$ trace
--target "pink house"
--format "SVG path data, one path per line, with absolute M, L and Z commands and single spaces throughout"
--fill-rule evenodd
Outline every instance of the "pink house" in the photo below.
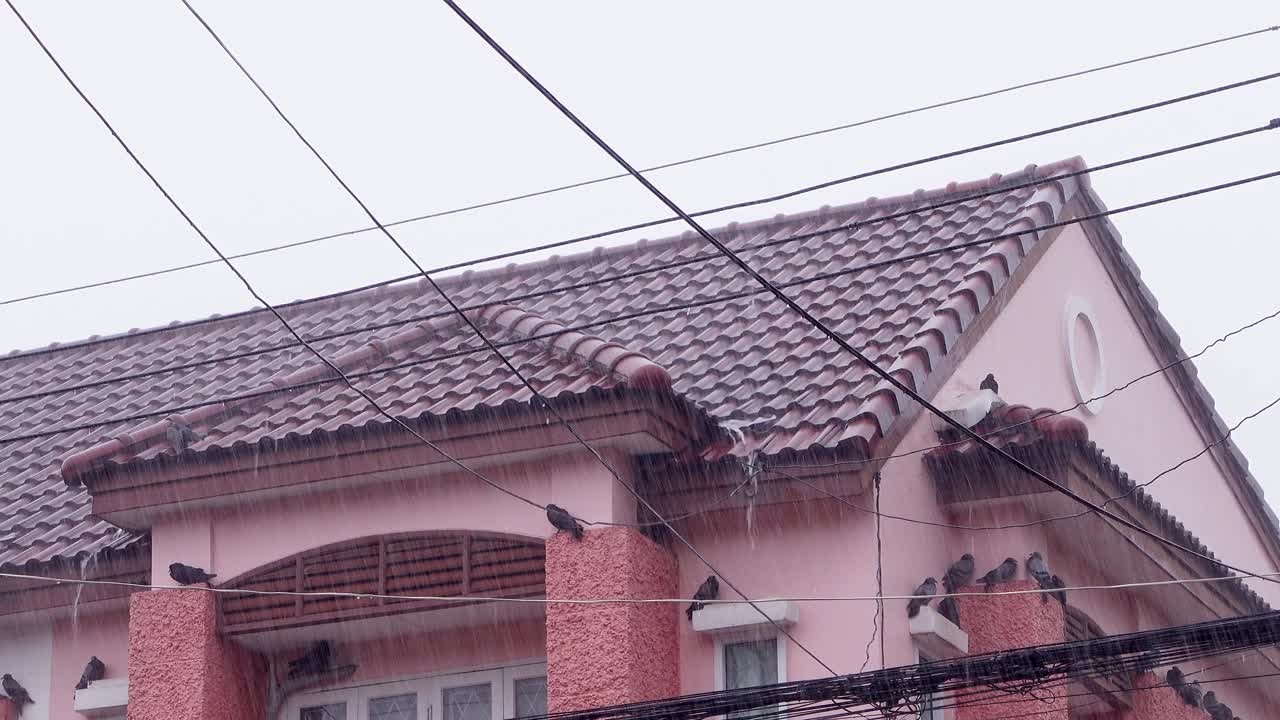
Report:
M 287 306 L 283 313 L 360 387 L 438 448 L 391 424 L 293 341 L 268 312 L 254 311 L 0 357 L 0 572 L 0 665 L 32 693 L 24 720 L 219 718 L 491 720 L 803 678 L 1260 612 L 1280 600 L 1275 583 L 1239 580 L 1069 591 L 1064 603 L 1034 594 L 960 598 L 957 624 L 930 607 L 908 619 L 905 600 L 887 600 L 880 618 L 874 595 L 904 595 L 969 552 L 983 574 L 1007 556 L 1023 561 L 1034 551 L 1072 588 L 1219 577 L 1222 568 L 1115 525 L 957 438 L 783 308 L 692 234 L 451 277 L 442 284 L 597 453 L 577 442 L 427 287 L 415 282 Z M 1259 574 L 1280 570 L 1279 526 L 1208 396 L 1111 225 L 1101 220 L 1037 229 L 1103 209 L 1077 159 L 985 180 L 726 227 L 716 233 L 812 312 L 915 389 L 1039 471 L 1167 539 Z M 1043 696 L 921 712 L 926 718 L 1204 718 L 1164 686 L 1162 667 L 1150 673 L 1058 682 Z M 1280 697 L 1280 651 L 1267 650 L 1184 664 L 1245 718 L 1271 717 Z M 759 605 L 711 604 L 691 614 L 673 603 L 547 604 L 539 600 L 688 598 L 713 571 L 727 600 L 734 585 Z M 167 588 L 175 561 L 216 572 L 214 587 L 284 594 L 241 594 Z M 288 663 L 322 640 L 333 650 L 327 670 L 290 679 Z M 1010 235 L 993 243 L 860 271 L 859 266 L 994 235 Z M 564 506 L 587 525 L 581 541 L 550 527 L 543 505 Z M 74 688 L 90 655 L 105 662 L 105 677 Z M 1140 484 L 1210 445 L 1209 452 L 1144 488 Z M 997 591 L 1036 588 L 1023 568 Z M 1081 402 L 1154 371 L 1128 388 L 1082 407 Z M 672 522 L 673 533 L 638 503 L 632 490 Z M 12 574 L 133 584 L 54 583 Z

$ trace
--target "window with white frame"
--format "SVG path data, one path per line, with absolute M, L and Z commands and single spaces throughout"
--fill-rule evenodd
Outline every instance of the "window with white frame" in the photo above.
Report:
M 754 687 L 773 684 L 785 681 L 785 647 L 776 636 L 748 634 L 718 638 L 716 644 L 716 665 L 717 689 L 724 690 Z M 779 708 L 775 705 L 752 710 L 733 713 L 728 716 L 731 720 L 738 720 L 775 713 Z
M 530 662 L 517 665 L 486 670 L 441 673 L 415 679 L 375 683 L 362 686 L 302 694 L 290 700 L 287 717 L 291 720 L 496 720 L 544 715 L 547 709 L 546 666 L 544 662 Z

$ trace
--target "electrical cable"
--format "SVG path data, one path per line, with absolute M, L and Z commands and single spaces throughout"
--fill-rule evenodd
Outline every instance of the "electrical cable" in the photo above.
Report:
M 1241 573 L 1271 582 L 1280 582 L 1211 558 L 1172 541 L 1131 521 L 1111 513 L 999 448 L 931 404 L 914 390 L 880 366 L 811 314 L 711 234 L 632 166 L 534 77 L 452 0 L 442 0 L 484 41 L 599 147 L 629 173 L 647 190 L 708 242 L 775 297 L 843 350 L 856 358 L 901 393 L 972 440 L 1024 473 L 1080 504 L 1090 508 L 1099 514 L 1163 544 L 1176 548 L 1185 553 Z
M 299 335 L 289 322 L 257 292 L 249 281 L 208 237 L 162 185 L 66 71 L 11 0 L 4 0 L 33 39 L 69 84 L 94 113 L 130 158 L 174 209 L 213 252 L 217 254 L 242 283 L 250 294 L 272 312 L 283 327 L 287 330 L 309 351 L 336 375 L 343 380 L 350 389 L 360 395 L 381 414 L 417 438 L 423 443 L 470 475 L 512 498 L 541 509 L 543 505 L 517 494 L 473 469 L 465 463 L 449 454 L 409 425 L 384 409 L 369 395 L 355 386 L 344 372 Z
M 670 533 L 684 544 L 688 550 L 726 585 L 740 596 L 778 631 L 816 662 L 835 676 L 836 672 L 744 593 L 719 570 L 633 487 L 623 479 L 617 471 L 540 392 L 509 358 L 505 356 L 382 223 L 354 191 L 306 138 L 212 28 L 187 0 L 180 0 L 190 13 L 203 27 L 297 137 L 396 248 L 411 262 L 418 272 L 488 348 L 576 441 L 610 474 L 615 482 L 630 493 L 640 505 L 661 521 Z M 369 402 L 388 417 L 393 417 L 369 398 Z M 341 372 L 337 366 L 329 363 L 336 372 Z M 485 479 L 489 484 L 499 487 L 495 482 Z M 407 423 L 399 421 L 404 428 L 409 429 Z M 421 440 L 430 444 L 425 437 L 418 435 Z
M 58 585 L 110 586 L 146 590 L 193 590 L 227 595 L 406 601 L 455 602 L 461 599 L 497 603 L 545 605 L 600 605 L 629 604 L 636 605 L 665 604 L 688 605 L 690 598 L 564 598 L 558 599 L 471 595 L 457 596 L 406 595 L 333 591 L 275 591 L 195 585 L 187 586 L 161 585 L 123 581 L 62 577 L 0 571 L 0 578 L 40 581 Z M 1206 584 L 1241 580 L 1239 575 L 1120 583 L 1107 585 L 1084 585 L 1047 589 L 999 590 L 940 594 L 933 597 L 971 597 L 975 598 L 1086 592 L 1105 592 L 1136 589 Z M 790 596 L 763 598 L 752 601 L 732 599 L 698 600 L 705 605 L 740 605 L 763 601 L 807 603 L 904 601 L 914 599 L 913 595 L 888 595 L 856 596 Z M 1267 577 L 1280 578 L 1280 572 L 1266 573 Z
M 708 153 L 644 168 L 640 172 L 651 172 L 845 130 L 999 95 L 1019 90 L 1103 71 L 1280 30 L 1280 26 L 1272 26 L 1155 53 L 971 95 L 820 129 Z M 538 197 L 628 177 L 625 172 L 611 175 L 406 218 L 386 223 L 388 228 Z M 216 258 L 100 281 L 2 300 L 0 306 L 163 275 L 219 263 Z M 227 256 L 233 260 L 256 256 L 377 230 L 377 227 L 364 227 L 273 246 Z M 449 268 L 439 268 L 431 272 L 443 271 Z M 503 255 L 499 260 L 515 255 Z M 517 254 L 536 251 L 531 249 Z
M 1095 511 L 1088 509 L 1076 513 L 1023 522 L 994 525 L 962 525 L 914 518 L 881 512 L 878 507 L 874 510 L 857 504 L 804 479 L 788 473 L 780 468 L 809 467 L 801 465 L 773 466 L 766 464 L 760 468 L 765 472 L 770 472 L 806 486 L 851 508 L 877 517 L 930 526 L 969 531 L 994 531 L 1037 526 L 1058 521 L 1079 518 Z M 1125 492 L 1105 500 L 1099 506 L 1104 508 L 1112 503 L 1129 497 L 1140 488 L 1145 488 L 1227 441 L 1235 430 L 1280 403 L 1280 397 L 1276 397 L 1258 410 L 1242 418 L 1225 432 L 1220 438 L 1209 443 L 1196 453 L 1159 472 L 1149 480 L 1135 484 Z M 1002 431 L 996 430 L 983 435 L 990 437 Z M 952 444 L 933 446 L 939 448 L 947 447 Z M 899 455 L 915 454 L 919 450 Z
M 927 251 L 799 278 L 775 284 L 777 288 L 797 287 L 926 257 L 930 257 L 1067 226 L 1261 181 L 1280 176 L 1280 170 L 1116 208 L 1093 213 Z M 341 380 L 334 378 L 322 378 L 274 389 L 233 395 L 222 398 L 188 403 L 159 410 L 132 414 L 111 419 L 78 424 L 53 429 L 0 437 L 0 445 L 111 425 L 121 422 L 154 417 L 221 403 L 252 399 L 332 384 Z M 744 299 L 768 292 L 763 287 L 680 303 L 661 303 L 642 310 L 612 315 L 606 318 L 512 340 L 495 342 L 499 348 L 551 339 L 568 333 L 594 329 L 660 313 L 682 311 Z M 437 354 L 388 366 L 347 374 L 351 378 L 373 377 L 426 364 L 487 351 L 484 347 L 469 346 L 464 349 Z
M 784 244 L 844 232 L 852 232 L 907 217 L 1021 189 L 1051 184 L 1078 177 L 1238 138 L 1276 128 L 1280 123 L 1272 123 L 1162 150 L 1130 157 L 1089 168 L 992 188 L 939 202 L 907 209 L 825 230 L 800 233 L 744 246 L 742 252 L 751 252 Z M 205 359 L 93 380 L 69 386 L 0 398 L 0 405 L 25 400 L 51 396 L 190 369 L 295 348 L 299 344 L 287 341 Z M 719 253 L 710 252 L 671 262 L 647 265 L 640 268 L 567 285 L 541 289 L 462 306 L 463 311 L 471 311 L 598 286 L 722 258 Z M 318 342 L 371 332 L 454 315 L 452 310 L 434 312 L 310 336 L 309 341 Z M 173 331 L 174 327 L 162 327 L 122 336 L 111 337 L 58 347 L 57 353 L 73 347 L 79 348 L 136 338 L 155 332 Z M 227 316 L 195 321 L 180 326 L 184 330 L 210 322 L 220 322 L 236 316 Z M 0 360 L 40 356 L 43 350 L 9 356 Z M 298 302 L 311 303 L 334 297 L 330 296 Z

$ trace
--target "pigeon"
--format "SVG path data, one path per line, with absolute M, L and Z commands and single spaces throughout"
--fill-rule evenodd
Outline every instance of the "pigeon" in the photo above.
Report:
M 169 567 L 169 572 L 170 576 L 173 580 L 181 585 L 187 586 L 199 583 L 209 584 L 216 574 L 209 574 L 203 569 L 178 563 L 172 563 Z
M 1174 665 L 1166 673 L 1166 683 L 1176 691 L 1180 691 L 1180 689 L 1186 685 L 1185 676 L 1178 666 Z
M 953 593 L 959 588 L 972 582 L 975 571 L 975 560 L 973 555 L 966 553 L 948 568 L 942 579 L 942 585 L 947 593 Z
M 332 651 L 330 643 L 324 639 L 313 645 L 306 653 L 296 659 L 289 662 L 288 679 L 294 679 L 301 676 L 318 674 L 330 669 Z
M 908 602 L 907 611 L 908 618 L 917 616 L 921 607 L 927 607 L 937 593 L 937 580 L 931 576 L 925 579 L 913 592 L 913 598 Z
M 170 443 L 178 453 L 182 453 L 194 442 L 201 438 L 190 426 L 170 420 L 166 432 L 166 437 Z
M 993 585 L 1011 581 L 1016 576 L 1018 563 L 1015 559 L 1010 557 L 1005 559 L 998 567 L 990 571 L 979 580 L 984 586 L 984 589 L 989 592 Z
M 1212 720 L 1232 720 L 1233 716 L 1232 710 L 1225 704 L 1218 701 L 1214 691 L 1207 691 L 1203 696 L 1202 707 L 1209 715 Z
M 564 509 L 554 504 L 548 504 L 546 507 L 546 514 L 549 522 L 558 530 L 566 531 L 570 532 L 573 538 L 580 541 L 584 536 L 584 529 L 570 513 Z
M 686 614 L 689 621 L 691 621 L 694 611 L 701 609 L 706 605 L 701 601 L 718 599 L 719 593 L 719 582 L 717 576 L 711 575 L 706 578 L 698 588 L 693 596 L 693 601 L 686 610 Z
M 1053 589 L 1052 582 L 1052 576 L 1047 567 L 1047 565 L 1038 551 L 1032 553 L 1028 558 L 1026 562 L 1026 568 L 1028 573 L 1041 589 L 1046 590 Z M 1047 602 L 1049 597 L 1047 593 L 1041 595 L 1042 601 Z
M 1201 699 L 1203 695 L 1202 689 L 1198 682 L 1194 682 L 1189 684 L 1183 685 L 1178 694 L 1186 705 L 1197 708 L 1201 707 Z
M 954 597 L 945 597 L 939 602 L 937 610 L 940 615 L 958 627 L 960 624 L 958 605 Z
M 999 393 L 999 386 L 993 374 L 989 373 L 980 383 L 979 388 L 985 390 L 989 390 L 998 395 Z
M 1064 606 L 1067 604 L 1065 587 L 1065 583 L 1058 575 L 1054 574 L 1050 577 L 1050 587 L 1055 589 L 1056 591 L 1041 597 L 1046 597 L 1050 595 Z
M 3 688 L 4 692 L 12 702 L 16 708 L 18 717 L 21 717 L 24 705 L 34 704 L 34 701 L 26 689 L 10 674 L 6 673 L 0 680 L 0 684 Z
M 105 664 L 96 656 L 92 656 L 88 662 L 75 689 L 80 690 L 87 689 L 90 683 L 102 679 L 105 675 Z

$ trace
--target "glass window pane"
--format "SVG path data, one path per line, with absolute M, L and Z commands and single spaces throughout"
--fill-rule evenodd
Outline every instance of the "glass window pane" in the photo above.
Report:
M 778 672 L 777 641 L 773 639 L 725 644 L 723 656 L 725 689 L 734 689 L 773 684 L 778 682 Z M 755 710 L 732 713 L 728 717 L 734 720 L 777 712 L 777 706 L 769 706 Z
M 369 720 L 417 720 L 417 697 L 416 693 L 369 699 L 368 714 Z
M 468 686 L 443 689 L 444 720 L 492 720 L 491 684 L 485 683 Z
M 346 720 L 347 716 L 345 703 L 335 703 L 331 704 L 306 707 L 302 708 L 299 716 L 300 720 Z
M 545 715 L 547 711 L 547 679 L 543 677 L 533 677 L 529 678 L 517 679 L 513 682 L 515 709 L 514 718 L 521 718 Z

